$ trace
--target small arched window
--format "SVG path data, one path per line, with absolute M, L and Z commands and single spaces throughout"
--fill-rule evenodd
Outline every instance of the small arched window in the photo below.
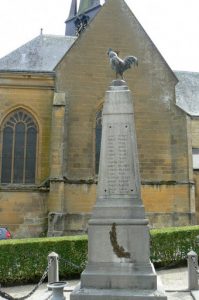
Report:
M 99 163 L 100 155 L 101 143 L 102 127 L 102 110 L 99 110 L 96 114 L 96 125 L 95 136 L 96 134 L 95 143 L 95 171 L 97 175 L 99 171 Z
M 3 124 L 2 129 L 2 149 L 1 172 L 1 184 L 7 184 L 9 183 L 14 184 L 35 184 L 36 162 L 37 134 L 37 128 L 36 123 L 31 115 L 24 110 L 20 109 L 12 113 L 8 116 Z

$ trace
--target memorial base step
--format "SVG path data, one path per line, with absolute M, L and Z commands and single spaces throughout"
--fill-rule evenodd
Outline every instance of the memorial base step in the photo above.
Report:
M 130 290 L 108 289 L 80 289 L 80 287 L 79 287 L 71 293 L 70 298 L 70 300 L 167 300 L 167 297 L 163 291 L 155 290 Z
M 157 276 L 154 274 L 137 274 L 139 273 L 131 274 L 124 274 L 110 273 L 103 272 L 105 273 L 89 272 L 91 273 L 86 272 L 82 272 L 81 279 L 82 287 L 90 288 L 109 289 L 110 287 L 114 289 L 121 289 L 119 288 L 128 289 L 156 289 L 157 287 Z

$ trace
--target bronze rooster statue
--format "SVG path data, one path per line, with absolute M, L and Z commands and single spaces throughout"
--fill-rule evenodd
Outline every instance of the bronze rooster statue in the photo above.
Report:
M 116 73 L 116 78 L 117 80 L 119 74 L 123 80 L 123 74 L 127 69 L 131 68 L 132 64 L 134 66 L 138 66 L 138 59 L 134 56 L 128 56 L 123 59 L 123 60 L 118 56 L 116 52 L 115 52 L 110 48 L 109 48 L 107 53 L 109 57 L 111 66 L 112 68 Z

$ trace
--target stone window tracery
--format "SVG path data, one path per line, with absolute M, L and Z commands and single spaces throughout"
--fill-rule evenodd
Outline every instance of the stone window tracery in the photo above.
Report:
M 9 115 L 4 122 L 2 128 L 2 148 L 1 171 L 1 184 L 35 184 L 36 165 L 36 161 L 37 139 L 38 131 L 36 123 L 33 118 L 29 113 L 22 109 L 18 109 L 10 114 Z

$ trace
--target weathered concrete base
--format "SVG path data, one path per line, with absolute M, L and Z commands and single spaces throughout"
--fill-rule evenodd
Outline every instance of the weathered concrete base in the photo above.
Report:
M 24 217 L 24 223 L 19 225 L 17 230 L 15 231 L 14 236 L 15 238 L 19 238 L 30 237 L 30 238 L 35 237 L 39 237 L 46 236 L 47 229 L 47 225 L 48 219 L 47 221 L 47 216 L 43 216 L 43 217 L 28 218 Z M 11 231 L 12 232 L 11 226 L 9 226 L 9 228 Z
M 194 214 L 184 213 L 146 213 L 147 220 L 148 218 L 149 220 L 149 226 L 152 228 L 159 228 L 169 226 L 182 226 L 191 225 L 189 224 L 195 225 L 194 220 L 195 215 Z M 76 235 L 83 234 L 87 233 L 88 229 L 88 222 L 91 217 L 91 213 L 67 213 L 65 216 L 65 226 L 63 235 Z M 9 225 L 9 228 L 12 229 L 12 225 Z
M 145 214 L 147 215 L 145 216 L 149 219 L 149 223 L 152 228 L 170 227 L 180 226 L 195 225 L 196 225 L 196 217 L 195 213 L 191 213 L 187 212 L 183 213 L 179 212 L 161 213 L 153 212 L 149 212 Z
M 49 237 L 56 236 L 60 236 L 64 235 L 65 225 L 65 223 L 66 213 L 58 212 L 50 212 L 48 216 L 48 235 Z

